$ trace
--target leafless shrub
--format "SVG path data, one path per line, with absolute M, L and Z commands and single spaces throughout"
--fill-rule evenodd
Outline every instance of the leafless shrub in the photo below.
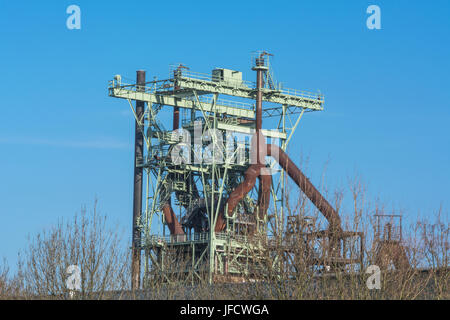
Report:
M 163 260 L 156 262 L 164 265 L 164 273 L 159 272 L 157 268 L 150 268 L 148 273 L 143 273 L 143 291 L 130 292 L 130 250 L 124 247 L 118 232 L 107 228 L 106 217 L 99 214 L 95 206 L 89 215 L 85 209 L 71 221 L 65 223 L 61 221 L 54 227 L 31 238 L 28 246 L 21 256 L 17 274 L 11 277 L 6 262 L 0 269 L 0 298 L 70 298 L 70 291 L 66 285 L 68 265 L 78 265 L 81 270 L 81 290 L 73 297 L 83 299 L 245 299 L 449 299 L 449 271 L 448 250 L 449 223 L 442 207 L 435 215 L 436 221 L 421 220 L 409 227 L 404 227 L 401 243 L 405 250 L 410 266 L 406 268 L 382 268 L 380 289 L 369 289 L 366 282 L 370 274 L 365 273 L 368 266 L 376 264 L 379 248 L 374 232 L 375 226 L 374 214 L 386 212 L 386 206 L 378 199 L 371 202 L 367 194 L 367 187 L 360 176 L 348 179 L 346 188 L 337 188 L 331 197 L 342 218 L 342 229 L 364 233 L 363 244 L 363 261 L 355 260 L 352 268 L 346 266 L 327 270 L 326 266 L 317 263 L 317 258 L 327 243 L 327 237 L 308 237 L 304 234 L 315 235 L 321 233 L 327 227 L 317 211 L 301 193 L 296 202 L 287 206 L 285 214 L 296 217 L 297 226 L 289 231 L 286 222 L 275 228 L 274 221 L 269 221 L 275 231 L 270 240 L 263 234 L 256 234 L 250 237 L 250 256 L 254 257 L 242 264 L 241 277 L 237 280 L 209 283 L 207 261 L 203 271 L 193 271 L 193 260 L 189 253 L 166 248 Z M 347 247 L 352 252 L 358 251 L 360 247 L 356 243 Z M 289 196 L 287 192 L 285 203 L 289 204 Z M 152 265 L 155 261 L 147 261 L 147 265 Z
M 130 282 L 129 277 L 129 250 L 123 246 L 120 235 L 117 229 L 109 229 L 107 224 L 106 216 L 99 214 L 96 202 L 93 209 L 89 214 L 84 206 L 80 214 L 76 214 L 72 221 L 60 221 L 53 227 L 29 238 L 29 243 L 20 259 L 18 275 L 21 275 L 23 287 L 20 293 L 22 298 L 39 299 L 65 299 L 69 298 L 86 299 L 100 299 L 113 290 L 123 290 L 128 288 Z M 71 291 L 66 282 L 70 276 L 67 272 L 67 268 L 72 265 L 76 265 L 80 268 L 81 286 L 80 290 Z

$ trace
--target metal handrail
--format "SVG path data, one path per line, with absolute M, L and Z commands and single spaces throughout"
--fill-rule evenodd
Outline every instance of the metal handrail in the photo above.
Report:
M 138 85 L 135 83 L 129 83 L 119 82 L 115 80 L 110 80 L 109 83 L 109 89 L 124 89 L 133 91 L 137 91 L 137 87 L 140 87 L 140 91 L 152 93 L 156 91 L 156 89 L 153 85 L 153 87 Z
M 237 101 L 226 99 L 217 99 L 216 104 L 221 105 L 229 107 L 233 107 L 241 109 L 251 110 L 255 110 L 255 105 L 253 104 Z M 212 103 L 213 98 L 209 96 L 200 96 L 199 98 L 200 102 L 207 103 Z M 196 102 L 196 98 L 192 97 L 188 99 Z
M 279 92 L 285 95 L 304 98 L 321 101 L 323 103 L 325 102 L 325 98 L 323 94 L 308 91 L 289 88 L 281 88 Z M 173 89 L 173 86 L 169 85 L 173 82 L 173 78 L 169 79 L 161 80 L 145 83 L 148 84 L 153 84 L 153 86 L 139 86 L 141 91 L 151 93 L 158 91 L 164 91 Z M 194 79 L 204 81 L 215 82 L 212 75 L 190 71 L 180 71 L 180 77 L 183 78 Z M 115 79 L 109 81 L 109 89 L 116 88 L 125 89 L 137 91 L 138 84 L 119 82 Z M 242 87 L 255 88 L 255 84 L 256 83 L 244 80 L 238 80 L 231 78 L 225 78 L 219 82 L 225 82 L 228 84 L 234 84 L 237 86 Z M 222 99 L 218 99 L 218 101 L 225 101 L 233 103 L 237 105 L 243 106 L 248 109 L 254 107 L 251 104 Z M 210 102 L 212 98 L 208 97 L 208 102 Z M 160 83 L 163 85 L 155 85 Z
M 293 89 L 289 88 L 281 88 L 280 91 L 283 94 L 292 96 L 324 101 L 325 100 L 323 95 L 319 93 L 309 92 L 309 91 Z M 179 76 L 183 78 L 188 78 L 200 80 L 204 81 L 217 82 L 219 81 L 214 81 L 212 74 L 208 74 L 190 71 L 182 70 Z M 234 83 L 243 86 L 254 88 L 256 87 L 254 82 L 249 81 L 245 80 L 237 80 L 233 78 L 227 78 L 225 77 L 218 82 Z
M 306 98 L 316 100 L 325 101 L 325 99 L 323 95 L 319 93 L 315 93 L 307 91 L 294 89 L 288 88 L 284 88 L 280 90 L 282 94 L 298 97 Z
M 177 235 L 149 235 L 144 242 L 163 245 L 168 244 L 180 243 L 194 241 L 205 241 L 209 240 L 209 232 L 200 233 Z M 236 240 L 244 243 L 248 242 L 249 238 L 247 236 L 241 235 L 230 234 L 225 232 L 219 232 L 215 234 L 216 239 L 221 240 Z M 271 241 L 272 237 L 268 235 L 266 240 Z
M 251 110 L 254 111 L 255 109 L 255 105 L 250 103 L 243 102 L 226 99 L 217 99 L 217 104 L 229 107 L 233 107 L 241 109 Z M 109 89 L 113 89 L 113 88 L 133 91 L 137 91 L 138 84 L 123 83 L 123 82 L 118 83 L 116 80 L 109 80 Z M 162 90 L 160 87 L 139 86 L 141 91 L 148 93 L 155 93 Z M 212 97 L 208 96 L 200 96 L 199 98 L 200 102 L 208 103 L 212 103 Z M 196 101 L 196 97 L 185 97 L 189 100 Z M 163 82 L 164 80 L 159 81 Z
M 212 74 L 208 74 L 191 71 L 185 70 L 180 70 L 178 76 L 178 77 L 183 78 L 195 79 L 198 80 L 212 82 L 224 82 L 228 84 L 233 84 L 240 87 L 246 87 L 253 88 L 255 87 L 255 83 L 250 81 L 234 79 L 234 78 L 225 77 L 219 81 L 215 80 Z M 173 70 L 171 73 L 171 77 L 174 77 Z
M 195 234 L 173 235 L 168 235 L 164 236 L 160 235 L 149 235 L 147 239 L 146 240 L 147 243 L 155 243 L 163 245 L 164 244 L 169 244 L 186 242 L 193 241 L 207 241 L 209 238 L 209 233 L 193 233 Z

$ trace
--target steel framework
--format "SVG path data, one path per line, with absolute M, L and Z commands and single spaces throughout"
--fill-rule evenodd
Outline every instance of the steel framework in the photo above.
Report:
M 268 179 L 252 173 L 252 137 L 260 132 L 271 141 L 272 153 L 277 144 L 283 156 L 304 113 L 323 110 L 325 100 L 322 94 L 284 88 L 275 81 L 270 70 L 270 54 L 258 51 L 253 58 L 253 68 L 258 74 L 257 83 L 242 80 L 242 72 L 226 69 L 214 69 L 211 74 L 194 73 L 182 65 L 171 67 L 169 78 L 141 83 L 123 83 L 121 75 L 116 75 L 109 85 L 109 96 L 127 100 L 136 120 L 136 130 L 143 136 L 145 152 L 136 154 L 136 167 L 143 169 L 145 197 L 142 213 L 134 215 L 134 223 L 139 233 L 135 247 L 144 252 L 143 267 L 144 285 L 157 278 L 169 281 L 176 279 L 193 283 L 198 280 L 217 281 L 240 281 L 251 278 L 260 258 L 277 243 L 275 236 L 284 233 L 287 227 L 295 234 L 311 239 L 327 238 L 340 252 L 347 239 L 362 238 L 361 233 L 340 231 L 338 236 L 331 238 L 327 230 L 320 234 L 295 231 L 295 218 L 286 216 L 285 189 L 288 174 L 331 222 L 339 220 L 337 214 L 299 170 L 292 175 L 286 166 L 291 159 L 279 157 L 276 161 L 257 165 L 272 170 Z M 329 266 L 331 257 L 341 264 L 358 263 L 362 261 L 362 250 L 347 257 L 341 253 L 332 256 L 330 250 L 325 250 L 311 264 Z M 173 127 L 168 129 L 159 116 L 162 108 L 173 107 Z M 277 125 L 271 130 L 258 127 L 258 116 L 262 118 L 272 118 Z M 292 247 L 284 241 L 283 254 L 288 255 L 293 252 Z M 146 105 L 143 112 L 138 112 L 132 102 Z M 152 232 L 156 220 L 161 222 L 159 231 Z M 266 214 L 270 199 L 272 203 L 270 214 Z M 251 262 L 254 269 L 248 269 Z

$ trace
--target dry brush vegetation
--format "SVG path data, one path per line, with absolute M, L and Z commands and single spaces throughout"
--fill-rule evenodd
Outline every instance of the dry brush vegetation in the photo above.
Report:
M 325 190 L 325 196 L 334 199 L 334 204 L 339 212 L 353 212 L 343 216 L 343 229 L 364 232 L 364 258 L 362 270 L 342 270 L 342 272 L 320 273 L 308 263 L 308 251 L 304 241 L 298 238 L 294 246 L 296 251 L 295 258 L 289 260 L 289 267 L 279 268 L 284 262 L 275 257 L 285 255 L 281 245 L 263 253 L 260 259 L 250 264 L 251 271 L 245 283 L 208 285 L 206 281 L 182 286 L 175 271 L 172 279 L 157 277 L 148 282 L 146 290 L 132 293 L 130 289 L 130 251 L 126 242 L 120 235 L 117 228 L 108 228 L 106 216 L 98 213 L 96 203 L 91 211 L 84 209 L 70 221 L 61 221 L 49 230 L 45 230 L 30 239 L 28 246 L 21 252 L 16 272 L 12 275 L 5 260 L 0 267 L 0 299 L 195 299 L 449 299 L 449 263 L 448 259 L 449 243 L 449 226 L 447 213 L 441 208 L 431 216 L 435 217 L 434 221 L 421 220 L 403 229 L 403 242 L 411 267 L 397 270 L 381 270 L 381 290 L 368 290 L 366 283 L 368 276 L 363 271 L 375 262 L 377 247 L 373 236 L 375 224 L 372 214 L 386 211 L 380 201 L 369 201 L 365 187 L 360 178 L 350 179 L 346 189 L 335 190 L 331 195 Z M 324 226 L 317 211 L 304 196 L 300 195 L 294 204 L 287 196 L 288 214 L 314 218 L 314 223 L 309 225 L 310 231 L 324 230 Z M 72 296 L 66 284 L 67 276 L 66 270 L 69 265 L 79 265 L 81 272 L 81 290 Z M 350 196 L 351 209 L 344 208 L 344 198 Z M 177 264 L 171 265 L 176 270 L 182 267 L 179 259 Z M 279 255 L 274 254 L 278 249 Z

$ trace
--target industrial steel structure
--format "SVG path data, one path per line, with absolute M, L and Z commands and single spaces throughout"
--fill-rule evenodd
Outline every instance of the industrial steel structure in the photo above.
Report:
M 288 270 L 287 263 L 296 253 L 294 240 L 301 238 L 311 252 L 308 263 L 318 269 L 341 269 L 349 265 L 361 265 L 363 257 L 363 233 L 343 230 L 340 218 L 335 210 L 294 163 L 285 152 L 304 113 L 323 110 L 325 100 L 322 94 L 285 88 L 274 79 L 270 64 L 270 54 L 263 51 L 252 56 L 252 68 L 256 73 L 256 83 L 243 80 L 241 72 L 228 69 L 216 68 L 209 74 L 194 73 L 183 65 L 173 66 L 168 79 L 145 81 L 145 72 L 138 70 L 136 83 L 125 83 L 118 74 L 110 83 L 109 96 L 127 100 L 135 117 L 136 125 L 133 226 L 133 288 L 157 279 L 171 282 L 175 278 L 181 281 L 194 282 L 201 279 L 211 282 L 242 281 L 256 276 L 255 267 L 272 251 L 279 256 L 273 259 L 282 273 Z M 328 228 L 319 232 L 308 230 L 307 218 L 287 214 L 285 193 L 288 175 L 328 221 Z M 160 118 L 160 111 L 170 107 L 173 121 L 169 129 Z M 263 129 L 263 117 L 275 124 L 272 129 Z M 154 231 L 155 221 L 160 221 L 161 229 Z

